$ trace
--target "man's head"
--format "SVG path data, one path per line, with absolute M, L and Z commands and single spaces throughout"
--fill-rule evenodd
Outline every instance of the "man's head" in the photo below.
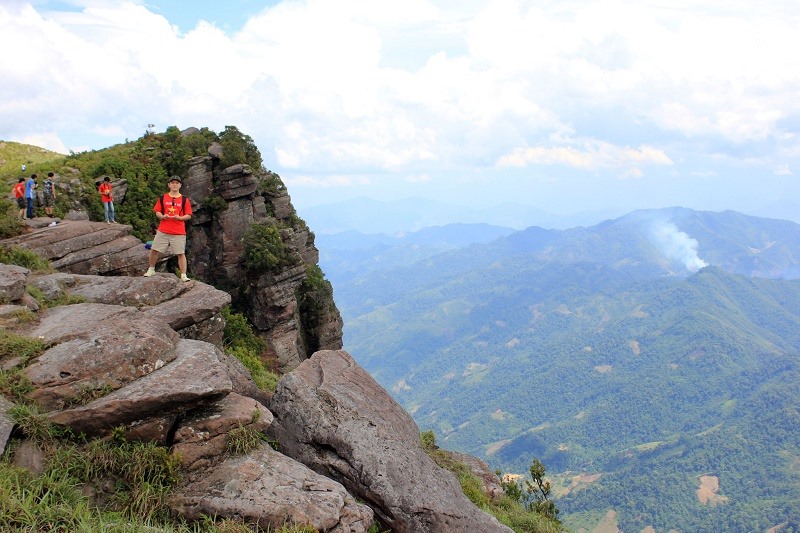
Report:
M 31 175 L 31 179 L 36 180 L 38 176 L 37 177 L 37 173 L 36 175 L 35 173 Z
M 171 191 L 178 191 L 181 187 L 182 183 L 182 179 L 178 176 L 177 175 L 169 178 L 168 185 Z
M 18 180 L 18 183 L 21 183 L 25 181 L 25 178 L 24 177 L 20 177 Z
M 53 172 L 49 172 L 48 175 L 49 178 L 53 178 L 54 177 L 54 173 Z
M 109 176 L 105 176 L 103 179 L 103 181 L 107 183 L 111 181 Z

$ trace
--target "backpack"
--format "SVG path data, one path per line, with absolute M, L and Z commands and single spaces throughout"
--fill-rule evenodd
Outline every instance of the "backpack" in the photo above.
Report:
M 159 197 L 157 201 L 158 208 L 162 215 L 165 214 L 164 207 L 164 197 L 168 196 L 168 193 L 166 193 Z M 180 210 L 181 216 L 185 214 L 185 207 L 187 199 L 185 195 L 182 195 L 181 209 Z

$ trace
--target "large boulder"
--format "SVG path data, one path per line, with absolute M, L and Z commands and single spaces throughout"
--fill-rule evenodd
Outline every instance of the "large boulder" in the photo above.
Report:
M 231 392 L 232 384 L 218 350 L 213 344 L 180 338 L 175 347 L 177 357 L 169 363 L 115 391 L 82 406 L 51 413 L 49 417 L 52 422 L 72 428 L 76 432 L 94 436 L 104 435 L 120 425 L 138 425 L 143 420 L 154 418 L 158 421 L 170 416 L 176 418 L 181 413 L 201 405 L 210 404 L 221 399 Z M 164 442 L 165 434 L 161 432 L 147 436 L 146 440 Z M 161 424 L 153 427 L 170 429 L 171 424 Z
M 28 396 L 45 410 L 62 409 L 92 394 L 106 394 L 153 372 L 174 360 L 177 356 L 175 346 L 180 337 L 164 322 L 149 319 L 131 320 L 127 313 L 121 319 L 116 316 L 83 322 L 75 327 L 71 333 L 59 335 L 48 335 L 46 341 L 57 343 L 35 359 L 23 370 L 35 389 Z M 43 320 L 44 326 L 64 316 L 70 309 L 64 306 L 59 313 L 52 313 Z
M 472 504 L 464 495 L 455 477 L 439 467 L 429 458 L 420 445 L 418 428 L 409 415 L 345 351 L 319 351 L 282 378 L 269 407 L 276 418 L 268 431 L 279 443 L 283 452 L 322 474 L 340 482 L 352 493 L 370 505 L 383 523 L 397 533 L 438 532 L 508 532 L 512 531 Z
M 231 302 L 230 295 L 207 284 L 196 282 L 182 282 L 173 275 L 161 274 L 148 278 L 140 277 L 82 275 L 63 273 L 31 276 L 28 284 L 36 287 L 49 299 L 70 296 L 80 297 L 87 302 L 139 308 L 143 316 L 163 322 L 186 338 L 201 340 L 220 345 L 222 341 L 224 322 L 220 314 L 221 310 Z
M 29 270 L 22 267 L 11 265 L 0 264 L 0 303 L 20 301 L 25 293 L 26 280 L 29 273 Z
M 189 480 L 174 491 L 171 504 L 176 512 L 190 520 L 198 520 L 205 516 L 221 518 L 236 518 L 268 530 L 278 530 L 287 525 L 307 525 L 322 533 L 365 533 L 372 523 L 373 513 L 367 506 L 357 503 L 339 483 L 319 475 L 306 467 L 263 444 L 260 448 L 246 455 L 228 458 Z

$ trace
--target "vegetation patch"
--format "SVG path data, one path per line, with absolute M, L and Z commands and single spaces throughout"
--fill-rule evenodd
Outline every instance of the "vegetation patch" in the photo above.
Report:
M 14 246 L 0 246 L 0 263 L 15 265 L 23 267 L 33 271 L 50 271 L 52 270 L 48 261 L 42 258 L 34 252 L 25 248 Z
M 275 273 L 298 263 L 297 257 L 283 241 L 280 230 L 274 226 L 262 224 L 252 224 L 243 237 L 244 249 L 243 260 L 246 268 L 256 271 L 263 271 Z
M 298 289 L 297 299 L 299 304 L 300 321 L 302 325 L 302 333 L 307 353 L 312 353 L 319 350 L 320 326 L 325 323 L 326 317 L 331 311 L 333 303 L 333 289 L 331 283 L 325 279 L 322 270 L 316 265 L 307 265 L 305 278 Z
M 502 523 L 513 529 L 516 533 L 557 533 L 565 531 L 557 517 L 558 511 L 549 498 L 550 485 L 543 479 L 544 467 L 536 460 L 530 469 L 535 475 L 533 483 L 526 481 L 529 488 L 527 492 L 517 480 L 501 482 L 505 495 L 498 501 L 492 501 L 485 492 L 481 480 L 463 463 L 454 459 L 452 455 L 438 448 L 433 431 L 428 430 L 420 432 L 420 444 L 431 459 L 439 466 L 454 473 L 457 477 L 463 492 L 468 499 L 482 510 L 494 516 Z
M 265 440 L 265 435 L 251 426 L 246 426 L 240 425 L 228 432 L 227 451 L 233 455 L 244 455 L 256 449 L 260 446 L 261 442 Z
M 223 341 L 226 353 L 235 357 L 248 369 L 253 380 L 260 389 L 267 391 L 274 391 L 280 376 L 267 368 L 263 355 L 266 351 L 266 344 L 255 333 L 244 315 L 232 312 L 230 307 L 223 308 L 222 314 L 226 322 Z

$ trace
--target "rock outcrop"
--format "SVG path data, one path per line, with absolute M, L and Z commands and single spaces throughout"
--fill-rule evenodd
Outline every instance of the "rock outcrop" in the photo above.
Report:
M 225 354 L 215 342 L 225 325 L 219 311 L 230 302 L 230 295 L 199 282 L 182 283 L 175 276 L 125 278 L 62 273 L 36 274 L 22 267 L 0 264 L 0 296 L 6 303 L 0 306 L 0 322 L 5 330 L 40 340 L 48 349 L 34 358 L 0 356 L 0 369 L 6 372 L 18 367 L 31 382 L 33 390 L 27 395 L 54 423 L 86 436 L 105 437 L 122 432 L 127 439 L 158 443 L 170 447 L 186 468 L 184 480 L 174 491 L 173 510 L 191 520 L 206 516 L 242 519 L 253 524 L 280 526 L 293 523 L 311 526 L 322 532 L 366 533 L 373 521 L 372 509 L 356 502 L 344 487 L 265 445 L 243 455 L 233 455 L 228 450 L 233 430 L 247 429 L 262 435 L 274 418 L 265 405 L 270 396 L 256 388 L 243 366 Z M 35 320 L 31 321 L 32 303 L 25 300 L 30 287 L 42 293 L 45 299 L 70 298 L 87 301 L 39 310 Z M 10 399 L 0 396 L 0 454 L 13 434 L 14 423 L 8 412 L 14 407 Z M 44 459 L 28 450 L 38 449 L 32 441 L 24 441 L 14 454 L 17 464 L 33 467 Z
M 53 422 L 89 436 L 106 437 L 121 430 L 127 439 L 155 442 L 171 448 L 184 466 L 185 474 L 170 503 L 174 511 L 192 521 L 206 515 L 241 520 L 267 528 L 302 523 L 322 532 L 365 533 L 376 518 L 394 532 L 510 531 L 466 500 L 453 475 L 435 465 L 420 448 L 417 425 L 345 351 L 321 351 L 282 378 L 274 396 L 258 391 L 243 366 L 225 354 L 216 341 L 224 325 L 219 310 L 231 300 L 228 294 L 199 282 L 184 283 L 169 275 L 130 278 L 60 273 L 33 273 L 21 267 L 0 264 L 0 318 L 5 329 L 40 340 L 47 348 L 37 357 L 2 357 L 0 369 L 20 368 L 34 386 L 28 395 Z M 276 436 L 280 452 L 263 443 L 251 452 L 237 454 L 230 452 L 231 434 L 244 430 Z M 12 436 L 11 399 L 0 397 L 0 454 Z M 38 310 L 34 321 L 29 316 L 33 309 L 25 297 L 31 288 L 47 300 L 84 301 Z M 18 463 L 33 468 L 43 461 L 32 442 L 18 446 Z
M 345 351 L 319 351 L 282 379 L 270 404 L 275 419 L 268 432 L 280 442 L 282 451 L 320 473 L 341 482 L 346 488 L 373 508 L 381 520 L 397 533 L 428 531 L 443 533 L 511 531 L 490 516 L 476 508 L 463 494 L 455 477 L 440 468 L 429 458 L 420 445 L 418 428 L 411 418 Z
M 192 202 L 193 215 L 187 226 L 187 257 L 190 274 L 195 278 L 227 291 L 238 308 L 243 310 L 266 343 L 281 372 L 289 371 L 318 349 L 338 349 L 342 347 L 342 320 L 333 300 L 330 285 L 326 280 L 327 290 L 313 296 L 319 300 L 313 307 L 313 317 L 300 305 L 301 291 L 309 276 L 308 269 L 317 265 L 319 253 L 314 244 L 314 235 L 297 215 L 288 192 L 277 175 L 263 169 L 256 170 L 244 164 L 236 164 L 226 168 L 219 167 L 223 151 L 216 143 L 209 148 L 207 156 L 195 157 L 188 161 L 181 190 Z M 63 221 L 46 218 L 34 219 L 26 222 L 33 230 L 6 243 L 27 248 L 47 259 L 59 271 L 77 274 L 112 276 L 138 276 L 148 268 L 148 253 L 129 225 L 91 222 L 76 214 Z M 289 263 L 276 271 L 246 269 L 244 237 L 254 224 L 277 228 Z M 175 268 L 174 259 L 162 258 L 157 269 L 164 271 Z M 120 179 L 114 186 L 120 188 L 117 203 L 123 204 L 127 183 Z
M 216 144 L 209 147 L 209 155 L 191 158 L 184 176 L 183 191 L 193 202 L 194 213 L 188 231 L 187 256 L 191 272 L 201 279 L 230 292 L 239 307 L 246 310 L 248 317 L 266 341 L 281 370 L 285 372 L 294 368 L 318 349 L 338 349 L 342 347 L 342 320 L 331 297 L 317 307 L 320 316 L 305 317 L 299 304 L 298 292 L 308 275 L 307 268 L 316 265 L 319 254 L 314 244 L 314 235 L 297 215 L 288 193 L 277 175 L 242 164 L 219 169 L 223 148 Z M 244 237 L 255 223 L 277 228 L 290 264 L 276 271 L 246 269 Z

